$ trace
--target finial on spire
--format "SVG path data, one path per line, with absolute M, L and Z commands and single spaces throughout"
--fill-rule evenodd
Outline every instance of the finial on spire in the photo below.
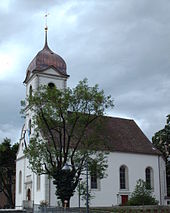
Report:
M 46 12 L 45 17 L 45 46 L 49 46 L 47 44 L 47 33 L 48 29 L 47 22 L 47 18 L 49 14 L 49 13 Z

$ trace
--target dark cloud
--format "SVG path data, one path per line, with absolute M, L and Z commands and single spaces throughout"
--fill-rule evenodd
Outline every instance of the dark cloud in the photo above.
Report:
M 20 49 L 14 54 L 18 55 L 19 60 L 16 67 L 14 67 L 15 72 L 8 76 L 8 80 L 2 80 L 0 87 L 1 91 L 5 91 L 0 94 L 1 105 L 0 114 L 2 118 L 0 122 L 0 130 L 4 132 L 3 127 L 10 130 L 18 128 L 21 124 L 20 116 L 18 113 L 20 107 L 19 102 L 24 96 L 24 88 L 22 84 L 27 66 L 39 50 L 43 47 L 44 41 L 44 16 L 46 9 L 50 14 L 48 20 L 49 29 L 48 40 L 51 49 L 63 57 L 66 61 L 70 78 L 68 81 L 68 86 L 75 86 L 77 82 L 85 77 L 89 78 L 89 83 L 93 84 L 97 83 L 105 90 L 106 94 L 111 94 L 115 101 L 115 109 L 109 112 L 110 115 L 132 118 L 137 122 L 148 137 L 151 138 L 154 133 L 164 126 L 167 114 L 170 113 L 169 109 L 170 103 L 170 71 L 170 29 L 169 25 L 170 19 L 170 2 L 167 0 L 142 0 L 115 0 L 67 1 L 13 0 L 9 5 L 8 9 L 1 11 L 0 15 L 1 21 L 0 26 L 2 30 L 0 32 L 0 47 L 6 46 L 13 48 L 13 43 Z M 12 130 L 9 134 L 13 135 Z
M 21 99 L 24 99 L 25 91 L 25 89 L 23 85 L 14 83 L 11 81 L 10 82 L 4 81 L 0 81 L 0 117 L 1 115 L 0 124 L 0 141 L 2 141 L 2 139 L 6 137 L 11 138 L 13 142 L 16 142 L 19 138 L 20 130 L 23 124 L 23 119 L 21 119 L 20 110 L 20 103 Z

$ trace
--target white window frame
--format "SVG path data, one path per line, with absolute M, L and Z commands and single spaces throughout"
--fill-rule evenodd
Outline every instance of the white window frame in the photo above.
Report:
M 120 191 L 124 191 L 125 189 L 125 191 L 129 190 L 129 180 L 128 167 L 125 165 L 121 165 L 119 169 L 119 185 Z M 124 182 L 125 187 L 122 187 L 121 184 L 121 169 L 122 167 L 125 171 L 124 175 L 125 183 Z
M 146 166 L 145 173 L 145 181 L 147 185 L 147 175 L 146 177 L 147 173 L 146 174 L 147 170 L 148 168 L 150 172 L 150 187 L 152 188 L 150 188 L 153 192 L 154 190 L 154 172 L 152 167 L 148 166 L 147 168 Z

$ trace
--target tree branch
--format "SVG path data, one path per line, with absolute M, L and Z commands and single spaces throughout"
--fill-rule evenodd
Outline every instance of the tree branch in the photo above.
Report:
M 40 108 L 41 114 L 42 115 L 40 115 L 45 123 L 46 126 L 51 136 L 55 150 L 57 150 L 56 143 L 55 145 L 55 140 L 52 132 L 45 117 L 43 112 L 42 108 Z
M 87 128 L 92 122 L 98 118 L 99 118 L 99 116 L 95 116 L 94 118 L 89 121 L 87 121 L 87 122 L 84 127 L 80 136 L 77 141 L 76 145 L 74 147 L 71 157 L 71 163 L 73 161 L 73 157 L 82 139 Z M 89 120 L 90 116 L 88 116 L 88 120 Z

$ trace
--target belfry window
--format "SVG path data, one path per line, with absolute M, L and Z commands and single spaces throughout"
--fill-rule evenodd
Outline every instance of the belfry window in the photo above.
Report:
M 51 89 L 55 87 L 55 84 L 51 82 L 49 84 L 48 82 L 48 87 Z

